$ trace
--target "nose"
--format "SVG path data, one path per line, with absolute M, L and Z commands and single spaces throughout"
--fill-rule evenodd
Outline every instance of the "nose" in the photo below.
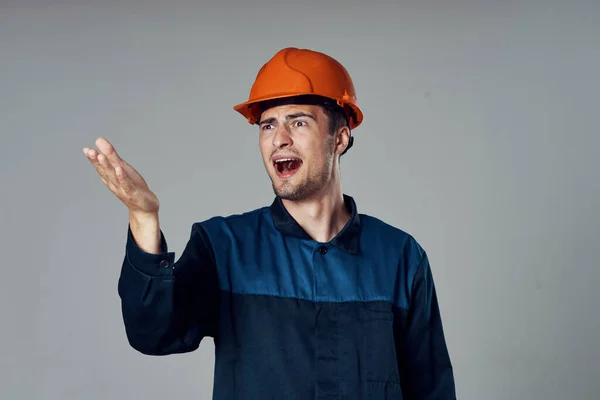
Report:
M 289 129 L 284 125 L 277 128 L 273 136 L 273 143 L 274 147 L 279 148 L 288 147 L 292 145 L 292 140 Z

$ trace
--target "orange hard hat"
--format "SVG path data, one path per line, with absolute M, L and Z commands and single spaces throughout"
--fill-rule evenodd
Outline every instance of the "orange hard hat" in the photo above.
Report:
M 363 119 L 363 114 L 358 105 L 354 85 L 348 72 L 340 63 L 328 55 L 315 51 L 290 47 L 278 51 L 259 71 L 251 88 L 248 101 L 235 106 L 234 109 L 247 118 L 251 124 L 257 123 L 261 113 L 260 103 L 264 101 L 306 95 L 319 96 L 334 100 L 344 111 L 348 118 L 351 130 L 358 127 Z

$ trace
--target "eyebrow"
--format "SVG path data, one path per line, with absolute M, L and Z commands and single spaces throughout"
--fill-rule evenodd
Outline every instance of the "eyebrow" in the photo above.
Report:
M 286 120 L 294 119 L 296 118 L 303 117 L 307 117 L 317 121 L 316 117 L 313 115 L 309 113 L 301 112 L 297 112 L 299 113 L 290 114 L 286 115 Z M 266 124 L 271 124 L 277 121 L 276 118 L 272 117 L 261 121 L 257 124 L 261 125 Z

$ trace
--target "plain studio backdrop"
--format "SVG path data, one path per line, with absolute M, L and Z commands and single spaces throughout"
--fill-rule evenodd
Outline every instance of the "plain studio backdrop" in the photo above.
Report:
M 124 254 L 128 216 L 126 208 L 104 185 L 81 151 L 101 135 L 108 138 L 127 161 L 140 171 L 161 201 L 160 219 L 169 247 L 179 257 L 189 236 L 191 224 L 216 215 L 235 214 L 270 204 L 274 196 L 260 157 L 257 130 L 231 108 L 246 99 L 257 70 L 282 47 L 295 46 L 326 52 L 345 65 L 353 77 L 366 120 L 355 132 L 355 146 L 342 160 L 343 190 L 356 198 L 360 212 L 378 217 L 414 235 L 430 255 L 460 400 L 600 399 L 599 225 L 600 1 L 400 1 L 385 5 L 371 2 L 179 1 L 2 1 L 0 6 L 1 250 L 2 254 L 0 388 L 1 399 L 209 399 L 212 389 L 214 342 L 207 338 L 194 353 L 162 357 L 144 356 L 127 345 L 116 286 Z

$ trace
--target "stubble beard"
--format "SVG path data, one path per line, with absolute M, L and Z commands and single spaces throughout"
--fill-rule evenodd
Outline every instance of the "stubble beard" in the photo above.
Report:
M 324 187 L 328 183 L 330 175 L 327 168 L 324 168 L 313 176 L 307 178 L 300 182 L 295 184 L 288 180 L 278 187 L 277 188 L 273 182 L 272 188 L 273 187 L 274 194 L 284 200 L 297 201 L 305 199 L 313 195 Z
M 272 187 L 275 195 L 285 200 L 295 201 L 299 201 L 310 197 L 324 188 L 330 181 L 332 173 L 333 156 L 328 156 L 326 161 L 318 171 L 311 176 L 309 176 L 297 183 L 293 183 L 293 179 L 296 175 L 292 176 L 292 179 L 285 181 L 281 186 L 276 187 L 273 180 L 278 178 L 272 178 Z

